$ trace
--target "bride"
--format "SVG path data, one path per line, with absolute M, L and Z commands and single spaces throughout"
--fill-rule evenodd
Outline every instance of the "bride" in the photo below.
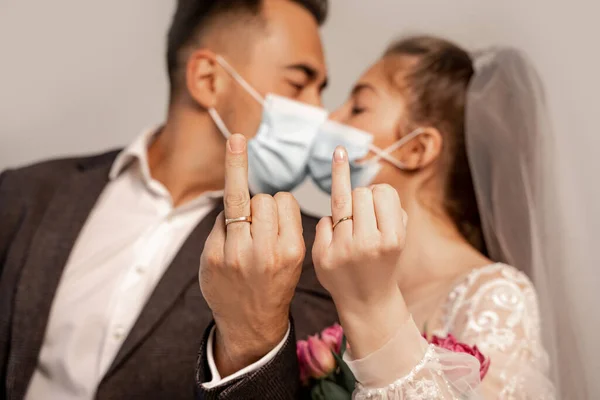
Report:
M 540 116 L 535 104 L 541 92 L 537 77 L 521 53 L 507 49 L 492 50 L 477 56 L 475 65 L 468 53 L 451 43 L 434 37 L 414 37 L 398 42 L 361 77 L 348 100 L 323 127 L 308 165 L 315 184 L 332 195 L 332 216 L 320 220 L 312 255 L 319 280 L 333 296 L 350 348 L 345 357 L 359 384 L 354 396 L 358 399 L 448 399 L 461 398 L 554 399 L 557 395 L 550 378 L 549 358 L 542 344 L 538 294 L 525 272 L 535 277 L 544 261 L 538 249 L 546 244 L 537 229 L 535 212 L 541 207 L 536 192 L 540 162 L 535 156 L 542 129 L 536 122 Z M 449 352 L 429 344 L 424 337 L 453 335 L 459 342 L 476 346 L 491 363 L 486 376 L 480 381 L 480 362 L 469 354 Z

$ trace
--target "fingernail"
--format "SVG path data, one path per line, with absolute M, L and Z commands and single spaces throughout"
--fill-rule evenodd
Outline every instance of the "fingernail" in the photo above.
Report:
M 334 154 L 334 161 L 337 162 L 344 162 L 346 159 L 346 152 L 344 148 L 340 146 L 339 146 L 335 149 Z
M 244 136 L 240 134 L 236 134 L 232 135 L 228 142 L 229 144 L 230 149 L 232 153 L 241 153 L 245 151 L 246 147 L 246 140 Z

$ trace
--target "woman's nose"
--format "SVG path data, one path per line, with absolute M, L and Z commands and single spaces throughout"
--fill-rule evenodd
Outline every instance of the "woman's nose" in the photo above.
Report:
M 329 115 L 329 119 L 336 122 L 344 122 L 345 120 L 345 116 L 344 107 L 340 107 Z

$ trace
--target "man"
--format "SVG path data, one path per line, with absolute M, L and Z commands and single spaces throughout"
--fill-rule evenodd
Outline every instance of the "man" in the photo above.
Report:
M 326 14 L 326 0 L 180 0 L 168 37 L 168 63 L 172 97 L 164 127 L 143 134 L 122 152 L 112 152 L 92 157 L 56 160 L 0 174 L 0 397 L 10 399 L 181 399 L 193 397 L 196 357 L 202 337 L 213 316 L 197 284 L 198 262 L 206 239 L 223 205 L 225 166 L 225 129 L 246 134 L 250 144 L 261 123 L 261 99 L 270 93 L 317 106 L 327 78 L 318 29 Z M 217 329 L 214 360 L 203 346 L 202 365 L 216 365 L 201 377 L 200 396 L 231 391 L 232 382 L 248 387 L 252 380 L 247 378 L 271 360 L 267 351 L 286 336 L 289 304 L 278 303 L 274 310 L 249 315 L 253 307 L 242 308 L 236 316 L 236 331 L 226 328 L 216 311 Z M 329 296 L 317 281 L 308 255 L 304 260 L 291 308 L 297 334 L 302 337 L 334 322 L 336 313 Z M 266 179 L 259 165 L 250 168 L 257 191 L 266 188 L 273 190 L 287 182 Z M 316 222 L 303 216 L 306 248 L 310 253 Z M 230 300 L 243 304 L 248 295 L 220 286 Z M 285 282 L 293 286 L 298 279 L 294 267 Z M 227 197 L 225 204 L 244 204 L 245 198 Z M 222 354 L 235 354 L 236 363 L 223 362 Z M 260 162 L 266 153 L 258 147 L 253 154 Z M 281 195 L 275 197 L 295 208 L 289 196 Z

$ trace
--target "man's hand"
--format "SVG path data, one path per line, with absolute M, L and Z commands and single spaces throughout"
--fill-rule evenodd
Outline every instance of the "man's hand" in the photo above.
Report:
M 215 360 L 221 376 L 225 377 L 257 361 L 275 347 L 284 337 L 288 329 L 290 304 L 301 273 L 301 268 L 305 253 L 300 210 L 295 198 L 290 193 L 279 193 L 273 197 L 261 194 L 249 199 L 247 149 L 245 137 L 236 133 L 227 141 L 224 204 L 224 212 L 219 215 L 202 254 L 199 274 L 200 288 L 213 313 L 216 323 Z M 252 222 L 234 222 L 226 226 L 226 219 L 232 219 L 251 216 Z
M 401 206 L 398 192 L 390 185 L 375 185 L 370 188 L 358 188 L 352 191 L 347 152 L 339 146 L 335 151 L 332 168 L 331 217 L 323 218 L 318 224 L 312 256 L 319 281 L 332 295 L 345 332 L 355 358 L 361 358 L 380 348 L 394 335 L 401 324 L 407 320 L 408 314 L 403 298 L 398 288 L 398 262 L 405 243 L 407 217 Z

